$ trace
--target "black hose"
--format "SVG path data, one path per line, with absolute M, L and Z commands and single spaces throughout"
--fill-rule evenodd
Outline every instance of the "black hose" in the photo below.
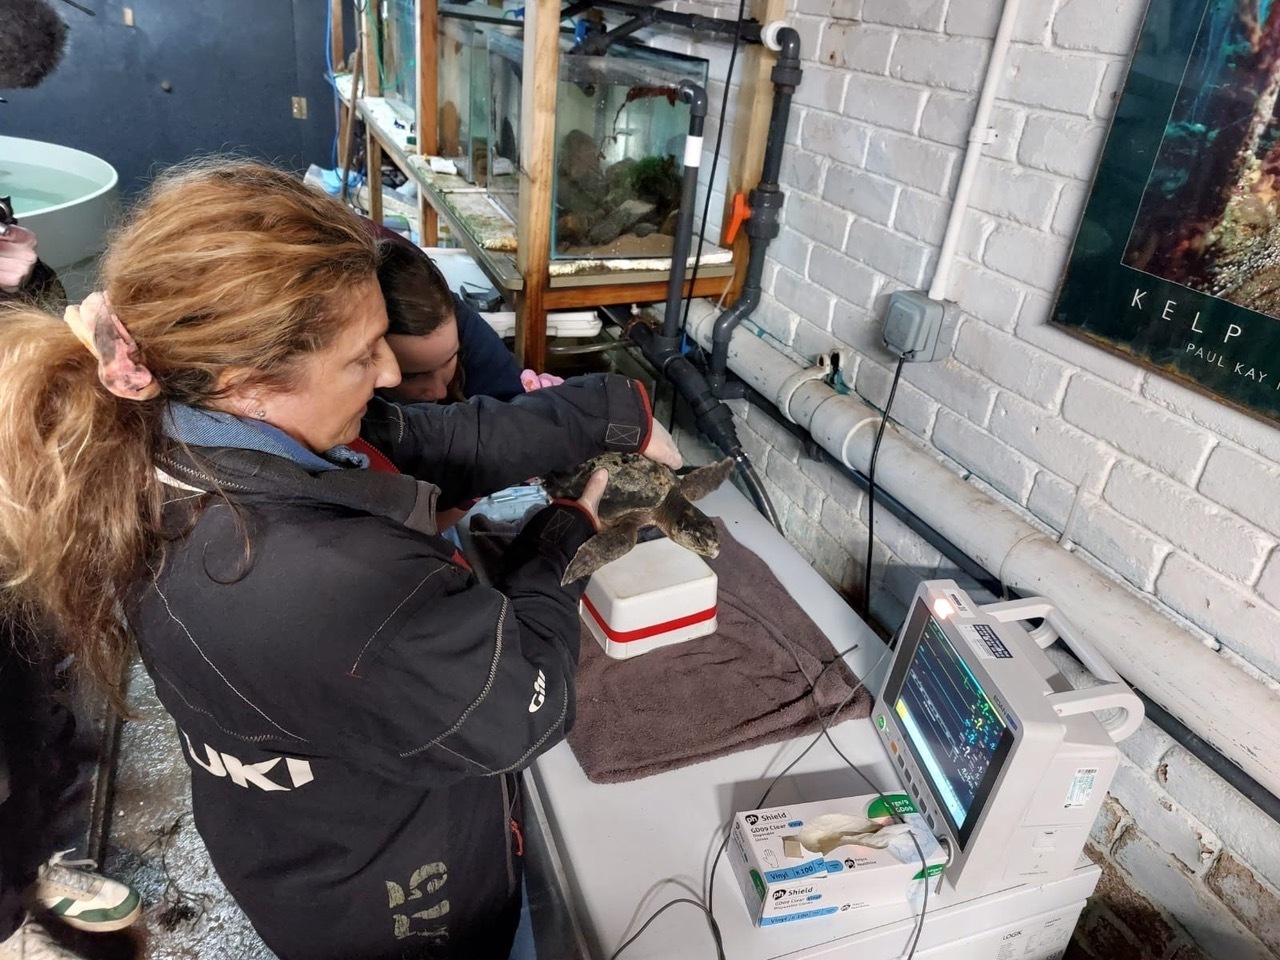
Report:
M 628 334 L 660 376 L 672 383 L 678 393 L 690 404 L 698 431 L 709 439 L 727 456 L 736 458 L 742 451 L 733 421 L 732 410 L 712 394 L 701 372 L 691 361 L 647 326 L 637 323 L 629 327 Z
M 785 534 L 769 496 L 745 452 L 740 452 L 735 458 L 735 467 L 758 510 L 780 534 Z

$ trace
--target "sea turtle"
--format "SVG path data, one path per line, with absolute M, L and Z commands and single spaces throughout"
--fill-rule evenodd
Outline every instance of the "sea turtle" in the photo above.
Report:
M 550 473 L 544 479 L 544 487 L 553 498 L 578 499 L 591 476 L 599 469 L 605 469 L 611 474 L 598 511 L 602 530 L 580 547 L 561 580 L 564 585 L 590 574 L 607 563 L 626 554 L 635 545 L 641 528 L 655 525 L 672 540 L 703 556 L 715 557 L 719 550 L 717 531 L 710 519 L 691 504 L 716 489 L 730 474 L 734 462 L 729 458 L 678 477 L 670 468 L 636 454 L 608 453 L 594 458 L 569 471 Z

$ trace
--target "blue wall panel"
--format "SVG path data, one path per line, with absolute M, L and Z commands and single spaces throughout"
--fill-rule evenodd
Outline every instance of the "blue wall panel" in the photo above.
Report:
M 4 91 L 7 104 L 0 104 L 0 133 L 60 143 L 99 155 L 117 167 L 125 194 L 141 189 L 152 170 L 197 154 L 233 149 L 302 170 L 311 162 L 329 166 L 334 127 L 331 89 L 324 79 L 327 0 L 86 0 L 99 14 L 92 18 L 64 4 L 53 4 L 69 25 L 68 44 L 62 67 L 34 90 Z M 291 118 L 291 96 L 306 96 L 309 109 L 306 121 Z M 124 7 L 133 9 L 134 27 L 124 24 Z

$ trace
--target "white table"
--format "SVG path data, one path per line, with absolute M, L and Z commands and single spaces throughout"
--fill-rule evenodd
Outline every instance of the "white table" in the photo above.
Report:
M 605 960 L 661 905 L 674 897 L 702 898 L 711 864 L 733 812 L 756 807 L 769 782 L 810 744 L 811 736 L 734 754 L 628 783 L 604 785 L 589 782 L 566 742 L 541 756 L 526 774 L 534 808 L 525 815 L 549 849 L 550 869 L 590 957 Z M 930 893 L 928 913 L 916 957 L 945 957 L 949 960 L 1036 960 L 1059 956 L 1098 877 L 1098 867 L 1089 864 L 1059 883 L 1017 887 L 980 897 L 958 897 L 945 883 L 940 894 Z M 871 960 L 902 956 L 920 909 L 910 903 L 760 929 L 753 925 L 728 858 L 723 858 L 716 872 L 713 906 L 729 960 L 850 956 Z M 704 512 L 721 517 L 736 540 L 761 557 L 838 650 L 859 646 L 844 659 L 874 694 L 887 666 L 886 647 L 846 603 L 735 489 L 725 486 L 699 503 Z M 768 806 L 902 789 L 868 719 L 842 722 L 831 730 L 834 740 L 859 772 L 851 771 L 825 740 L 813 748 L 772 790 Z M 716 956 L 706 919 L 695 907 L 681 904 L 667 910 L 622 956 L 622 960 L 703 960 Z

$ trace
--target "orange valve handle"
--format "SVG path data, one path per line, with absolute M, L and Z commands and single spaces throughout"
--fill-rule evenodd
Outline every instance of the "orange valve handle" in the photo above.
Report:
M 725 234 L 725 244 L 732 246 L 742 225 L 751 215 L 751 211 L 743 193 L 737 193 L 733 198 L 730 211 L 730 218 Z

